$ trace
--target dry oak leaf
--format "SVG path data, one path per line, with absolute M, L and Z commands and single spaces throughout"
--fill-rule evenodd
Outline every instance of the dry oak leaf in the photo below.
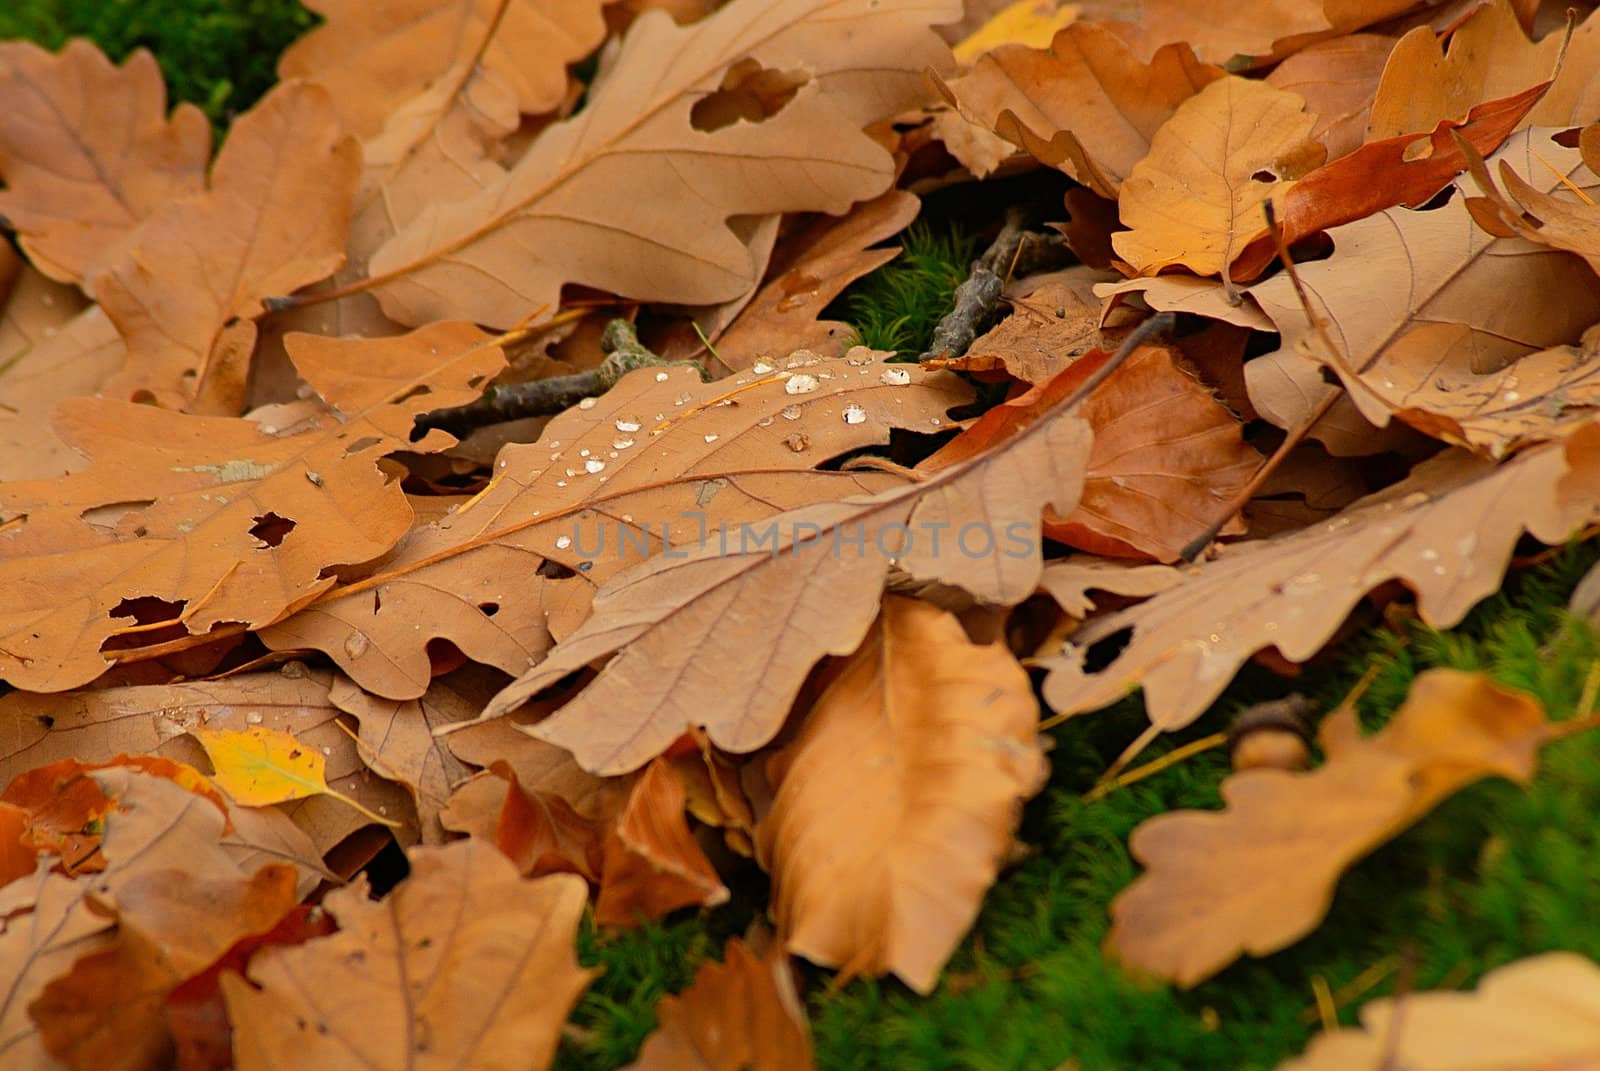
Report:
M 1058 655 L 1037 660 L 1050 674 L 1044 685 L 1045 702 L 1062 717 L 1104 707 L 1141 686 L 1152 725 L 1168 732 L 1187 725 L 1204 712 L 1246 660 L 1269 646 L 1294 663 L 1306 660 L 1320 649 L 1364 595 L 1389 580 L 1400 580 L 1416 593 L 1419 614 L 1432 628 L 1456 624 L 1476 602 L 1497 590 L 1511 552 L 1524 530 L 1546 544 L 1561 543 L 1600 511 L 1600 426 L 1588 425 L 1561 443 L 1533 448 L 1497 466 L 1456 449 L 1419 464 L 1401 483 L 1360 500 L 1327 521 L 1282 537 L 1231 545 L 1176 586 L 1141 604 L 1089 621 Z M 1083 655 L 1094 642 L 1131 627 L 1131 639 L 1110 664 L 1094 672 L 1084 669 Z
M 939 84 L 942 92 L 961 114 L 941 116 L 935 126 L 953 155 L 981 178 L 999 163 L 987 141 L 961 130 L 990 131 L 1108 198 L 1114 198 L 1136 163 L 1148 154 L 1151 140 L 1177 107 L 1208 83 L 1225 75 L 1221 68 L 1200 63 L 1186 45 L 1176 44 L 1161 49 L 1147 63 L 1134 56 L 1127 44 L 1102 24 L 1076 23 L 1058 32 L 1047 48 L 1005 45 L 979 59 L 971 72 Z
M 1342 35 L 1395 17 L 1417 6 L 1412 0 L 1324 0 L 1320 3 L 1294 0 L 1248 0 L 1242 4 L 1225 0 L 1137 0 L 1136 10 L 1126 13 L 1133 21 L 1108 23 L 1144 57 L 1168 42 L 1189 42 L 1202 59 L 1218 64 L 1233 61 L 1236 68 L 1242 60 L 1280 58 L 1326 37 Z
M 1535 773 L 1538 748 L 1554 735 L 1540 703 L 1525 694 L 1501 687 L 1482 674 L 1435 668 L 1419 675 L 1393 720 L 1376 735 L 1362 740 L 1354 708 L 1341 708 L 1323 729 L 1326 764 L 1310 772 L 1257 769 L 1234 775 L 1223 784 L 1224 812 L 1176 811 L 1147 820 L 1132 835 L 1128 848 L 1147 871 L 1113 901 L 1106 951 L 1126 966 L 1191 986 L 1215 974 L 1243 953 L 1262 957 L 1292 944 L 1316 928 L 1328 911 L 1339 876 L 1354 862 L 1405 829 L 1454 792 L 1487 776 L 1501 776 L 1525 784 Z
M 329 686 L 348 686 L 337 678 L 292 663 L 278 671 L 234 675 L 222 680 L 108 688 L 44 695 L 16 692 L 0 698 L 0 785 L 28 770 L 69 758 L 88 763 L 106 762 L 119 754 L 158 755 L 195 766 L 204 764 L 204 751 L 188 733 L 203 727 L 242 730 L 253 725 L 289 732 L 309 746 L 325 750 L 327 777 L 369 809 L 394 817 L 409 817 L 408 793 L 398 785 L 370 776 L 360 748 L 338 721 L 341 708 L 333 704 Z M 311 839 L 320 853 L 328 850 L 368 821 L 343 803 L 327 797 L 311 797 L 278 806 Z M 409 829 L 398 834 L 401 843 L 412 843 L 416 833 Z M 382 772 L 392 777 L 400 772 L 385 764 Z
M 524 789 L 509 762 L 496 760 L 484 775 L 451 796 L 440 817 L 446 828 L 490 842 L 515 864 L 522 877 L 536 877 L 551 873 L 575 873 L 598 885 L 601 877 L 606 828 L 602 822 L 582 816 L 558 794 Z
M 29 1014 L 38 1026 L 44 1048 L 70 1068 L 86 1071 L 155 1071 L 170 1066 L 175 1044 L 163 1013 L 164 1000 L 177 985 L 201 972 L 239 940 L 268 931 L 298 903 L 294 867 L 270 863 L 247 879 L 202 877 L 181 870 L 151 871 L 123 884 L 111 904 L 94 903 L 115 915 L 117 930 L 109 945 L 81 957 L 67 973 L 50 982 L 29 1005 Z
M 644 1042 L 637 1059 L 625 1071 L 814 1071 L 813 1050 L 806 1016 L 787 957 L 778 941 L 772 943 L 765 956 L 756 957 L 745 943 L 734 937 L 728 941 L 722 963 L 702 963 L 687 990 L 663 997 L 656 1007 L 657 1028 Z
M 1067 614 L 1081 619 L 1086 618 L 1097 608 L 1089 595 L 1090 590 L 1137 598 L 1145 598 L 1178 586 L 1183 582 L 1183 573 L 1170 566 L 1155 564 L 1132 564 L 1118 560 L 1100 559 L 1087 556 L 1074 556 L 1046 563 L 1039 585 Z
M 1334 368 L 1363 418 L 1381 427 L 1395 416 L 1419 430 L 1499 456 L 1516 445 L 1549 438 L 1572 427 L 1566 404 L 1586 405 L 1591 397 L 1561 352 L 1537 353 L 1573 340 L 1600 317 L 1600 286 L 1593 271 L 1573 254 L 1516 238 L 1500 238 L 1482 231 L 1459 190 L 1448 205 L 1429 211 L 1394 209 L 1328 232 L 1336 248 L 1331 258 L 1302 266 L 1299 273 L 1313 307 L 1325 318 L 1337 354 L 1329 354 L 1307 324 L 1291 285 L 1274 278 L 1249 291 L 1283 331 L 1284 349 L 1246 366 L 1247 383 L 1271 372 L 1278 360 L 1316 360 Z M 1546 189 L 1557 187 L 1565 175 L 1591 187 L 1599 185 L 1573 150 L 1563 148 L 1542 130 L 1516 133 L 1494 159 L 1525 162 Z M 1509 287 L 1525 297 L 1514 303 L 1497 299 Z
M 1095 433 L 1080 500 L 1071 515 L 1046 512 L 1044 535 L 1091 553 L 1173 562 L 1186 544 L 1213 522 L 1221 505 L 1245 485 L 1260 463 L 1260 455 L 1243 440 L 1241 424 L 1167 347 L 1143 345 L 1083 402 L 1080 412 Z M 1099 350 L 1076 361 L 1047 382 L 988 412 L 918 468 L 937 470 L 974 455 L 1029 422 L 1080 387 L 1110 356 Z M 1224 530 L 1225 534 L 1242 534 L 1241 522 Z
M 1552 32 L 1536 43 L 1529 39 L 1508 0 L 1495 0 L 1480 7 L 1451 34 L 1447 53 L 1430 26 L 1418 26 L 1401 38 L 1392 51 L 1373 100 L 1368 136 L 1369 141 L 1432 129 L 1439 121 L 1457 119 L 1481 101 L 1505 97 L 1551 79 L 1555 80 L 1526 120 L 1535 126 L 1565 126 L 1592 120 L 1600 104 L 1600 20 L 1588 16 L 1567 42 L 1562 32 Z
M 340 932 L 293 947 L 266 948 L 252 959 L 246 981 L 230 973 L 220 978 L 233 1027 L 238 1071 L 343 1071 L 354 1061 L 374 1071 L 436 1071 L 470 1066 L 475 1071 L 524 1071 L 547 1068 L 570 1009 L 594 972 L 578 967 L 573 940 L 587 897 L 583 880 L 567 874 L 524 881 L 494 848 L 468 840 L 437 848 L 412 849 L 410 875 L 381 902 L 369 900 L 364 880 L 329 893 L 324 906 L 339 922 Z
M 1508 143 L 1497 157 L 1499 175 L 1507 190 L 1502 194 L 1484 161 L 1472 160 L 1472 176 L 1483 196 L 1469 198 L 1466 206 L 1481 227 L 1498 238 L 1521 237 L 1542 245 L 1577 253 L 1594 268 L 1600 267 L 1600 211 L 1596 210 L 1591 194 L 1600 184 L 1596 177 L 1600 162 L 1600 125 L 1585 127 L 1579 136 L 1579 154 L 1566 152 L 1559 165 L 1546 155 L 1564 147 L 1554 140 L 1554 131 L 1529 131 Z M 1527 173 L 1540 179 L 1540 186 L 1523 179 L 1516 168 L 1539 165 Z
M 165 85 L 154 57 L 144 49 L 136 50 L 117 68 L 91 42 L 76 38 L 55 56 L 24 40 L 0 43 L 0 182 L 0 214 L 15 228 L 21 246 L 37 269 L 59 282 L 81 283 L 117 255 L 142 224 L 165 204 L 202 190 L 211 150 L 211 127 L 199 108 L 184 102 L 167 115 Z
M 1570 952 L 1552 952 L 1523 959 L 1486 973 L 1474 993 L 1439 990 L 1407 993 L 1402 1001 L 1387 997 L 1366 1002 L 1358 1012 L 1362 1026 L 1319 1035 L 1300 1057 L 1280 1063 L 1275 1071 L 1346 1071 L 1351 1068 L 1378 1067 L 1384 1058 L 1413 1071 L 1476 1071 L 1485 1067 L 1505 1071 L 1581 1071 L 1600 1062 L 1600 969 L 1589 958 Z
M 1471 151 L 1492 154 L 1523 121 L 1550 83 L 1541 83 L 1512 96 L 1484 102 L 1472 108 L 1463 121 L 1443 120 L 1427 136 L 1408 134 L 1369 143 L 1313 171 L 1291 186 L 1277 209 L 1283 242 L 1290 245 L 1315 233 L 1364 218 L 1397 205 L 1419 209 L 1471 166 Z M 1235 280 L 1255 279 L 1277 258 L 1278 242 L 1269 234 L 1252 241 L 1233 264 L 1230 275 Z
M 25 878 L 0 888 L 0 976 L 8 980 L 0 995 L 0 1063 L 10 1071 L 60 1071 L 60 1064 L 45 1051 L 27 1008 L 51 980 L 68 972 L 77 959 L 109 945 L 112 918 L 91 910 L 84 900 L 82 884 L 53 871 L 47 863 Z
M 584 619 L 592 591 L 639 560 L 718 529 L 740 539 L 741 523 L 760 527 L 781 510 L 899 485 L 904 478 L 880 472 L 815 472 L 814 467 L 847 452 L 887 442 L 892 427 L 930 430 L 944 426 L 946 410 L 970 397 L 953 374 L 885 363 L 889 354 L 856 348 L 843 359 L 823 360 L 803 352 L 708 385 L 690 368 L 636 370 L 585 408 L 577 405 L 550 421 L 537 443 L 507 445 L 495 460 L 495 482 L 469 506 L 413 533 L 367 577 L 337 590 L 260 635 L 270 647 L 324 650 L 362 689 L 390 699 L 412 699 L 426 692 L 432 672 L 427 646 L 434 637 L 448 639 L 468 657 L 515 675 L 524 672 Z M 574 571 L 566 580 L 535 576 L 546 560 Z
M 1291 184 L 1323 162 L 1327 150 L 1308 138 L 1315 121 L 1297 95 L 1259 81 L 1230 76 L 1213 82 L 1180 106 L 1152 139 L 1150 153 L 1134 167 L 1120 193 L 1119 216 L 1129 230 L 1112 234 L 1112 249 L 1139 274 L 1152 275 L 1172 266 L 1183 266 L 1201 275 L 1223 274 L 1238 254 L 1267 227 L 1262 205 L 1271 198 L 1275 208 Z
M 568 66 L 581 60 L 599 44 L 606 33 L 599 0 L 405 0 L 375 4 L 360 0 L 308 0 L 305 6 L 324 18 L 323 23 L 290 46 L 278 61 L 281 78 L 308 78 L 328 86 L 346 129 L 364 139 L 377 133 L 397 104 L 447 79 L 447 72 L 460 65 L 478 65 L 510 86 L 520 111 L 534 115 L 557 108 L 567 93 Z
M 1264 79 L 1270 85 L 1299 95 L 1316 119 L 1310 137 L 1326 146 L 1329 160 L 1335 160 L 1360 147 L 1366 137 L 1372 99 L 1396 39 L 1376 34 L 1352 34 L 1315 44 L 1285 59 Z
M 0 582 L 10 594 L 0 618 L 0 676 L 23 690 L 58 691 L 91 681 L 109 665 L 100 645 L 127 625 L 123 601 L 142 595 L 188 605 L 185 627 L 203 633 L 222 621 L 262 627 L 332 585 L 328 566 L 368 561 L 387 551 L 409 528 L 412 514 L 399 487 L 376 462 L 400 447 L 430 451 L 454 440 L 438 430 L 417 445 L 407 442 L 414 415 L 440 404 L 464 404 L 503 363 L 501 352 L 471 325 L 444 322 L 396 339 L 338 341 L 299 335 L 290 346 L 301 372 L 333 407 L 284 429 L 246 420 L 175 414 L 139 404 L 71 398 L 58 411 L 58 430 L 96 460 L 90 469 L 61 479 L 0 485 L 0 508 L 11 523 L 0 536 Z M 120 515 L 93 524 L 96 508 L 120 503 Z
M 596 924 L 628 928 L 690 905 L 711 907 L 728 901 L 730 894 L 690 831 L 685 815 L 687 798 L 682 784 L 665 759 L 654 760 L 634 782 L 629 797 L 605 837 L 600 886 L 593 913 Z
M 1037 285 L 1007 297 L 1014 311 L 989 331 L 977 338 L 962 357 L 925 362 L 931 366 L 975 372 L 999 369 L 1027 383 L 1038 384 L 1061 372 L 1070 362 L 1103 345 L 1100 302 L 1091 288 L 1114 277 L 1081 264 L 1050 275 Z
M 126 348 L 102 310 L 96 306 L 80 311 L 80 299 L 64 285 L 50 282 L 30 268 L 15 288 L 0 323 L 0 482 L 57 477 L 86 467 L 87 461 L 56 434 L 47 415 L 65 398 L 90 395 L 125 363 Z M 52 314 L 59 307 L 67 316 L 59 319 Z M 41 315 L 23 312 L 30 307 Z
M 360 164 L 359 146 L 342 133 L 327 91 L 316 85 L 290 82 L 281 84 L 234 123 L 212 169 L 206 193 L 167 204 L 149 217 L 132 246 L 89 281 L 92 289 L 128 346 L 128 365 L 103 387 L 106 394 L 194 412 L 234 416 L 240 412 L 255 334 L 254 319 L 262 314 L 264 297 L 288 293 L 332 273 L 341 264 Z
M 930 993 L 943 966 L 977 916 L 981 901 L 1009 850 L 1022 803 L 1042 787 L 1048 769 L 1037 741 L 1038 709 L 1027 674 L 1004 647 L 972 644 L 955 616 L 924 602 L 893 595 L 885 597 L 881 616 L 806 717 L 797 736 L 770 761 L 777 794 L 771 811 L 756 828 L 759 850 L 774 880 L 774 914 L 785 948 L 824 966 L 839 966 L 845 976 L 893 972 L 918 993 Z
M 537 310 L 557 307 L 562 284 L 581 283 L 636 299 L 707 305 L 734 298 L 756 284 L 749 250 L 727 224 L 728 217 L 808 210 L 838 214 L 890 187 L 895 171 L 890 153 L 860 130 L 866 123 L 891 116 L 920 99 L 923 68 L 948 66 L 949 51 L 928 26 L 955 18 L 959 6 L 949 0 L 800 0 L 775 6 L 764 0 L 736 0 L 690 28 L 678 28 L 665 13 L 648 12 L 635 21 L 581 113 L 546 129 L 504 179 L 466 201 L 432 206 L 379 250 L 370 265 L 384 311 L 401 322 L 426 322 L 449 314 L 508 329 Z M 742 89 L 757 113 L 708 131 L 695 126 L 698 102 L 740 98 Z M 781 92 L 765 103 L 753 91 L 776 78 Z
M 611 775 L 636 769 L 661 753 L 690 726 L 703 727 L 716 747 L 744 753 L 765 745 L 779 729 L 810 670 L 823 655 L 846 655 L 858 647 L 875 619 L 891 559 L 911 578 L 960 587 L 979 600 L 1010 606 L 1033 594 L 1041 571 L 1039 526 L 1046 505 L 1069 515 L 1078 501 L 1092 433 L 1065 401 L 1003 444 L 919 482 L 771 517 L 756 541 L 714 533 L 696 548 L 658 556 L 615 578 L 596 595 L 591 616 L 541 663 L 508 686 L 486 707 L 485 718 L 503 715 L 573 671 L 616 653 L 598 677 L 556 713 L 527 731 L 567 749 L 589 771 Z M 729 658 L 729 636 L 740 636 L 740 657 Z

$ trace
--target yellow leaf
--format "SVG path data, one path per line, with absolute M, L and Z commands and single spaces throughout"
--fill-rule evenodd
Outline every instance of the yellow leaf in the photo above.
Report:
M 1017 0 L 1004 8 L 952 49 L 955 59 L 964 66 L 970 65 L 981 55 L 1001 45 L 1016 44 L 1037 48 L 1047 47 L 1057 31 L 1072 23 L 1080 12 L 1076 4 L 1058 4 L 1056 0 Z
M 237 803 L 247 806 L 265 806 L 325 794 L 341 800 L 374 821 L 394 828 L 400 823 L 376 814 L 325 784 L 325 758 L 317 748 L 301 744 L 294 736 L 282 731 L 253 726 L 241 731 L 196 729 L 191 732 L 205 749 L 214 767 L 212 780 Z

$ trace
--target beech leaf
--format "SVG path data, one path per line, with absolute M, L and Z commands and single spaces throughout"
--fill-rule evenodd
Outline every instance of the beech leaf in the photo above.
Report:
M 844 977 L 892 971 L 918 993 L 930 993 L 945 962 L 969 928 L 1009 849 L 1021 802 L 1042 787 L 1047 768 L 1036 740 L 1037 707 L 1027 675 L 1004 648 L 971 644 L 956 617 L 927 603 L 890 594 L 878 620 L 807 715 L 796 738 L 774 756 L 776 799 L 756 831 L 761 853 L 774 878 L 774 914 L 787 949 L 822 965 L 840 967 Z

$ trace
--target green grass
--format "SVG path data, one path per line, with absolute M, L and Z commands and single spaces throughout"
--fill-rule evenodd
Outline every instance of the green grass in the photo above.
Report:
M 276 81 L 275 66 L 279 52 L 316 21 L 296 0 L 7 0 L 0 4 L 0 40 L 23 37 L 56 51 L 71 37 L 89 37 L 116 62 L 141 45 L 154 53 L 167 80 L 171 102 L 189 101 L 201 107 L 219 128 L 255 101 Z
M 1588 733 L 1548 747 L 1531 787 L 1488 781 L 1461 792 L 1345 876 L 1327 921 L 1305 941 L 1266 959 L 1244 961 L 1190 992 L 1134 984 L 1101 956 L 1109 902 L 1138 874 L 1125 843 L 1141 820 L 1177 808 L 1216 808 L 1227 760 L 1210 752 L 1089 805 L 1079 796 L 1145 723 L 1137 700 L 1072 721 L 1055 731 L 1051 783 L 1026 809 L 1022 834 L 1032 854 L 1001 878 L 933 996 L 921 999 L 893 981 L 864 980 L 833 990 L 824 971 L 807 971 L 807 994 L 821 1067 L 828 1069 L 1076 1069 L 1080 1071 L 1266 1069 L 1299 1052 L 1316 1029 L 1308 1019 L 1314 977 L 1336 989 L 1402 952 L 1415 960 L 1413 985 L 1460 987 L 1509 960 L 1558 947 L 1600 957 L 1600 738 Z M 1456 630 L 1369 631 L 1294 685 L 1331 709 L 1371 664 L 1380 669 L 1360 706 L 1373 728 L 1398 706 L 1416 673 L 1435 665 L 1484 670 L 1539 697 L 1559 718 L 1570 714 L 1600 648 L 1595 632 L 1561 611 L 1567 593 L 1600 551 L 1591 544 L 1566 549 L 1547 565 L 1515 575 Z M 277 52 L 312 20 L 291 0 L 14 0 L 0 9 L 0 37 L 24 36 L 56 48 L 70 35 L 87 34 L 118 58 L 138 44 L 156 51 L 176 98 L 199 102 L 220 125 L 271 85 Z M 580 959 L 604 970 L 582 999 L 556 1059 L 562 1071 L 600 1071 L 627 1063 L 654 1025 L 654 1006 L 663 994 L 680 990 L 763 905 L 759 882 L 744 882 L 732 906 L 706 916 L 687 914 L 625 933 L 581 932 Z M 897 260 L 850 287 L 832 313 L 849 319 L 868 346 L 914 353 L 924 348 L 975 250 L 976 237 L 939 224 L 918 223 L 898 239 L 907 249 Z M 1237 706 L 1286 692 L 1292 685 L 1253 668 L 1242 675 L 1205 720 L 1152 748 L 1146 757 L 1219 728 Z M 1393 977 L 1367 995 L 1388 992 Z

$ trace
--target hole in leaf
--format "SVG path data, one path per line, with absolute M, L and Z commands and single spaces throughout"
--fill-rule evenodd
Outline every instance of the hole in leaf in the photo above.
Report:
M 1089 673 L 1097 673 L 1109 666 L 1121 653 L 1131 640 L 1133 630 L 1130 626 L 1119 630 L 1091 644 L 1085 653 L 1084 660 L 1084 672 Z
M 186 606 L 186 600 L 169 601 L 152 596 L 141 596 L 130 598 L 125 598 L 110 610 L 110 617 L 129 617 L 138 625 L 175 620 Z
M 253 517 L 254 523 L 249 530 L 250 534 L 261 542 L 262 548 L 270 548 L 279 546 L 287 535 L 296 527 L 296 523 L 272 512 Z
M 1270 169 L 1264 168 L 1254 172 L 1251 176 L 1251 180 L 1262 183 L 1269 183 L 1278 181 L 1279 176 Z
M 1551 136 L 1551 140 L 1567 148 L 1579 148 L 1582 128 L 1578 127 L 1564 130 Z
M 764 68 L 754 58 L 745 58 L 734 64 L 725 75 L 720 89 L 697 101 L 691 112 L 691 122 L 695 129 L 705 132 L 713 132 L 740 121 L 759 122 L 775 115 L 785 107 L 809 78 L 802 70 L 775 70 Z
M 566 579 L 576 575 L 574 570 L 558 562 L 547 559 L 539 567 L 536 571 L 537 575 L 549 579 Z
M 477 607 L 485 616 L 492 617 L 497 614 L 500 608 L 499 604 L 495 602 L 482 602 Z

